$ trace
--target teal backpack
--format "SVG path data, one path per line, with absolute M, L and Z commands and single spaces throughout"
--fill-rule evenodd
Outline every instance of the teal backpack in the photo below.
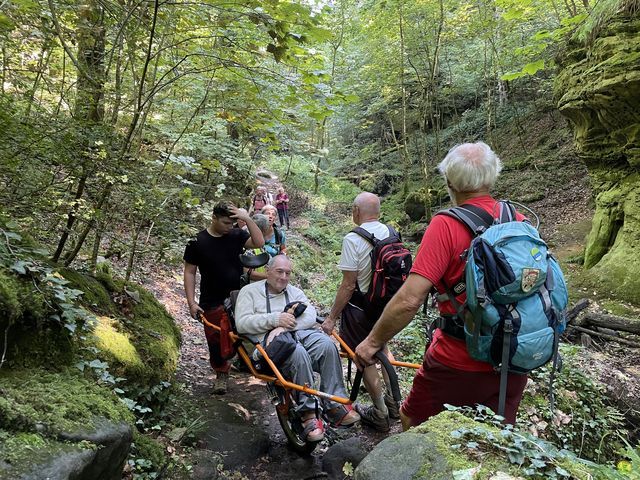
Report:
M 501 373 L 498 414 L 504 416 L 508 372 L 523 374 L 540 367 L 553 360 L 551 383 L 560 359 L 558 352 L 559 336 L 566 328 L 567 287 L 560 267 L 536 229 L 527 221 L 516 221 L 516 210 L 510 202 L 502 201 L 496 203 L 497 214 L 495 218 L 483 209 L 472 205 L 463 205 L 438 212 L 461 221 L 475 235 L 466 254 L 464 287 L 467 295 L 466 305 L 460 304 L 455 297 L 460 294 L 460 288 L 448 289 L 446 298 L 451 301 L 463 322 L 462 332 L 470 355 L 474 359 L 490 363 Z

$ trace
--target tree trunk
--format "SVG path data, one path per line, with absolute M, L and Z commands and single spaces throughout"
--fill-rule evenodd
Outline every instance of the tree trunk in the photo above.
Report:
M 78 7 L 78 25 L 77 34 L 78 56 L 76 60 L 77 73 L 76 94 L 74 117 L 80 125 L 89 126 L 101 123 L 104 117 L 104 106 L 103 102 L 105 77 L 104 62 L 105 40 L 104 16 L 101 4 L 96 0 L 89 0 Z M 88 165 L 92 160 L 86 156 L 83 160 L 82 173 L 79 179 L 75 197 L 68 213 L 66 226 L 60 237 L 57 248 L 52 258 L 55 262 L 59 260 L 76 220 L 76 212 L 79 202 L 83 196 L 88 178 Z M 61 41 L 64 45 L 64 40 L 60 37 Z

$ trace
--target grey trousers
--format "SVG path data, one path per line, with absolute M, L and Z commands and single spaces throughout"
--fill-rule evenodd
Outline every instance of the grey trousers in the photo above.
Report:
M 293 353 L 282 365 L 281 370 L 287 378 L 300 385 L 308 385 L 314 389 L 314 371 L 320 374 L 320 383 L 319 390 L 340 397 L 348 397 L 344 385 L 342 367 L 337 347 L 328 335 L 321 331 L 313 329 L 295 331 L 295 335 L 299 343 Z M 298 405 L 295 410 L 301 412 L 315 409 L 315 397 L 301 392 L 295 392 Z M 336 402 L 318 399 L 320 402 L 319 406 L 328 410 L 342 405 Z

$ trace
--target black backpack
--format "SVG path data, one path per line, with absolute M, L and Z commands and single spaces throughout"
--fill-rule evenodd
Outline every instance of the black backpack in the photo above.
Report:
M 412 266 L 412 259 L 411 252 L 403 245 L 401 235 L 393 227 L 386 225 L 389 230 L 389 236 L 383 240 L 379 240 L 371 233 L 360 227 L 351 230 L 371 243 L 373 248 L 370 254 L 372 273 L 371 283 L 365 296 L 367 313 L 377 320 L 389 301 L 400 288 L 408 276 Z

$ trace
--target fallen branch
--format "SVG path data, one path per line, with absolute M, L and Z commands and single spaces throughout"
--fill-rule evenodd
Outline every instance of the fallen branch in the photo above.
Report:
M 593 313 L 589 313 L 585 314 L 584 319 L 586 324 L 597 326 L 614 330 L 627 332 L 633 334 L 640 335 L 640 321 L 629 318 L 614 315 Z
M 614 341 L 619 343 L 623 345 L 629 346 L 635 348 L 640 348 L 640 343 L 629 340 L 600 332 L 582 327 L 577 326 L 573 325 L 569 325 L 568 327 L 578 331 L 602 338 L 606 340 Z
M 586 298 L 584 298 L 575 303 L 572 309 L 567 312 L 566 316 L 567 322 L 570 322 L 577 317 L 578 314 L 583 310 L 589 306 L 590 300 Z

